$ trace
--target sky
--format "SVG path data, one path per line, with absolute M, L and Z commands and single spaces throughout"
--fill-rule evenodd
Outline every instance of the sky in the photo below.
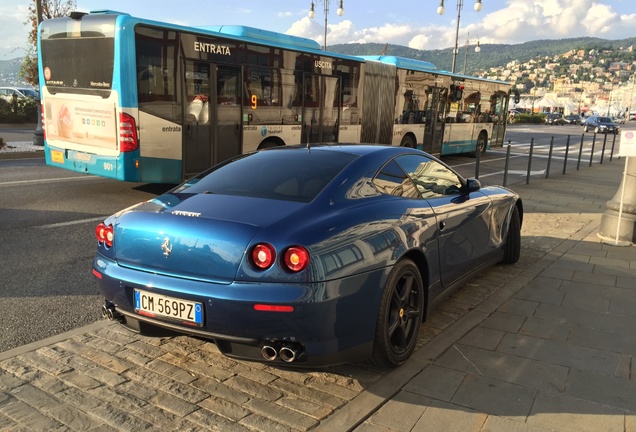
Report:
M 242 0 L 238 2 L 223 0 L 76 0 L 77 11 L 89 11 L 107 8 L 154 20 L 189 26 L 216 25 L 244 25 L 314 39 L 322 45 L 324 41 L 325 1 L 329 7 L 327 18 L 327 45 L 349 43 L 376 43 L 401 45 L 422 50 L 430 50 L 454 47 L 455 41 L 459 0 L 445 0 L 445 14 L 437 14 L 438 0 L 343 0 L 344 16 L 336 15 L 340 0 L 315 0 L 315 19 L 307 17 L 312 0 Z M 636 36 L 636 0 L 482 0 L 483 8 L 479 13 L 474 10 L 475 0 L 463 0 L 458 41 L 458 46 L 495 43 L 514 44 L 543 39 L 560 39 L 587 36 L 613 40 Z M 29 26 L 25 24 L 28 14 L 28 6 L 34 4 L 33 0 L 0 0 L 0 61 L 23 56 L 26 52 Z

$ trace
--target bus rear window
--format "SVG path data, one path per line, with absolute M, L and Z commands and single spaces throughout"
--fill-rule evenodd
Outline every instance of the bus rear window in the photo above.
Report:
M 74 19 L 56 20 L 55 24 L 47 25 L 48 20 L 43 23 L 41 31 L 41 65 L 46 87 L 53 92 L 60 91 L 78 93 L 98 93 L 109 92 L 112 86 L 114 63 L 114 16 L 101 16 L 95 17 L 85 16 L 82 20 Z M 107 30 L 112 27 L 112 31 Z

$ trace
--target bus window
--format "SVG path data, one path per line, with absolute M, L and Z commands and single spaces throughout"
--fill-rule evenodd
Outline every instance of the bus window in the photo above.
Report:
M 177 102 L 176 88 L 177 84 L 175 63 L 176 57 L 177 34 L 173 31 L 151 29 L 140 26 L 137 30 L 136 46 L 138 101 L 140 110 L 172 121 L 179 122 L 181 118 L 181 106 Z

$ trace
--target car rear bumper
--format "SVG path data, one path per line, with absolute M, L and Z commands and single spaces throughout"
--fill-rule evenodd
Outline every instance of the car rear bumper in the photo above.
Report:
M 390 268 L 330 281 L 302 284 L 265 284 L 237 282 L 227 285 L 172 277 L 138 271 L 120 266 L 115 262 L 98 255 L 92 264 L 99 290 L 106 300 L 106 306 L 113 308 L 112 313 L 123 324 L 135 331 L 142 331 L 145 326 L 150 325 L 213 340 L 221 352 L 235 358 L 296 366 L 324 366 L 366 359 L 371 354 L 381 293 Z M 203 307 L 203 326 L 197 327 L 141 315 L 135 310 L 133 296 L 135 288 L 156 294 L 202 303 Z M 293 310 L 289 312 L 280 312 L 256 310 L 256 304 L 291 306 Z M 284 347 L 298 348 L 298 354 L 293 362 L 286 362 L 278 353 Z M 265 348 L 271 348 L 274 356 L 266 356 L 263 352 Z

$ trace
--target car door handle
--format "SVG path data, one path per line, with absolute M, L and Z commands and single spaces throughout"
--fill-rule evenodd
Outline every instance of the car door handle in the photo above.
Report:
M 440 230 L 444 230 L 446 226 L 446 223 L 443 221 L 439 223 L 439 228 Z

